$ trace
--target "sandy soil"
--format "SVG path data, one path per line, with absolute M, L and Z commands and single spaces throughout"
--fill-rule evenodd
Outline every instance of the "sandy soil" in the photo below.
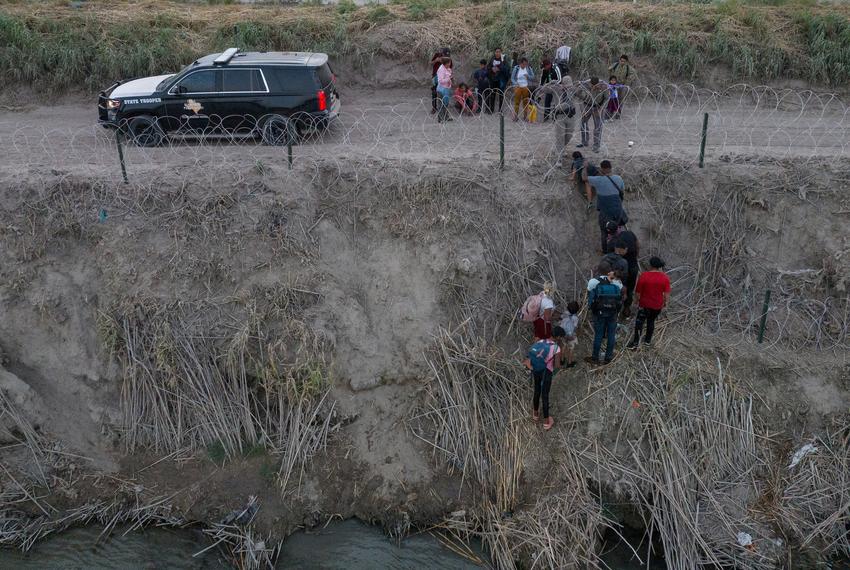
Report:
M 770 89 L 736 88 L 717 94 L 687 86 L 670 86 L 638 90 L 626 104 L 622 120 L 605 122 L 602 153 L 596 158 L 613 157 L 623 168 L 633 163 L 656 162 L 672 159 L 697 162 L 704 111 L 709 113 L 707 161 L 774 158 L 835 159 L 850 157 L 850 119 L 843 103 L 834 97 Z M 494 164 L 498 159 L 498 120 L 493 116 L 456 118 L 451 124 L 439 125 L 430 114 L 428 92 L 383 89 L 374 93 L 360 88 L 342 91 L 343 114 L 330 132 L 314 135 L 294 150 L 296 161 L 369 156 L 381 160 L 409 159 L 432 163 Z M 12 177 L 54 170 L 63 173 L 119 177 L 117 154 L 111 133 L 97 126 L 94 101 L 27 107 L 22 111 L 0 113 L 0 150 L 4 153 L 3 172 Z M 182 165 L 196 165 L 204 161 L 248 169 L 258 161 L 273 163 L 284 158 L 280 149 L 264 147 L 253 141 L 202 146 L 174 139 L 167 147 L 154 149 L 126 148 L 125 154 L 130 174 L 149 170 L 169 172 Z M 506 159 L 509 164 L 543 162 L 551 165 L 558 158 L 554 153 L 555 130 L 551 124 L 515 123 L 506 119 Z M 572 125 L 574 145 L 578 140 L 578 125 Z

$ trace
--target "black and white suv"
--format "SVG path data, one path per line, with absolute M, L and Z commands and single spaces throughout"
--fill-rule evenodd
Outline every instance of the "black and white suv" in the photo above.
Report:
M 310 128 L 324 129 L 339 114 L 340 104 L 327 54 L 291 52 L 241 52 L 235 47 L 221 53 L 209 55 L 196 60 L 178 73 L 117 82 L 101 93 L 98 100 L 99 122 L 108 128 L 120 128 L 139 146 L 158 146 L 170 135 L 257 135 L 267 144 L 287 144 Z

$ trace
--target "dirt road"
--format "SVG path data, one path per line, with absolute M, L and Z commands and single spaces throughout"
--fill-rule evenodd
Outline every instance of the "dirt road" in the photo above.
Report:
M 593 158 L 611 157 L 625 167 L 629 161 L 698 160 L 703 113 L 709 113 L 706 161 L 710 163 L 727 156 L 751 159 L 768 158 L 837 159 L 850 157 L 850 118 L 847 107 L 836 98 L 791 92 L 767 92 L 742 87 L 720 95 L 674 86 L 644 91 L 626 100 L 622 120 L 605 122 L 602 151 Z M 295 165 L 308 163 L 314 159 L 329 160 L 351 158 L 449 163 L 461 160 L 473 167 L 477 162 L 486 167 L 497 166 L 499 153 L 499 128 L 497 116 L 457 117 L 451 123 L 439 124 L 431 114 L 428 91 L 386 90 L 376 92 L 342 91 L 343 114 L 328 132 L 314 136 L 294 150 Z M 0 172 L 12 178 L 23 175 L 84 174 L 120 178 L 115 141 L 110 132 L 97 125 L 94 100 L 0 112 L 0 150 L 4 158 Z M 182 167 L 232 166 L 237 169 L 286 162 L 285 150 L 263 146 L 252 140 L 236 142 L 216 140 L 201 144 L 173 138 L 166 146 L 152 149 L 125 148 L 125 155 L 130 175 L 157 171 L 166 173 Z M 551 166 L 555 161 L 555 130 L 551 123 L 514 122 L 511 113 L 505 120 L 506 162 Z M 580 140 L 577 120 L 569 150 Z

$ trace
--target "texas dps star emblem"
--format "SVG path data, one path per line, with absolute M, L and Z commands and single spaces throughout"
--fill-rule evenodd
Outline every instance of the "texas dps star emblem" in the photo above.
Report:
M 184 105 L 184 109 L 191 111 L 195 114 L 198 114 L 204 107 L 198 102 L 192 99 L 188 99 Z

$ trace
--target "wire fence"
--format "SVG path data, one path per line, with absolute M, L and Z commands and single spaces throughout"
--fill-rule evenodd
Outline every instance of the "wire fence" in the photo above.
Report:
M 499 166 L 502 148 L 507 168 L 517 164 L 554 168 L 569 164 L 568 154 L 581 139 L 583 106 L 575 98 L 586 86 L 539 89 L 532 98 L 538 110 L 535 124 L 523 119 L 529 104 L 517 100 L 514 88 L 507 89 L 500 114 L 460 112 L 452 100 L 449 121 L 439 123 L 430 99 L 406 92 L 356 93 L 349 103 L 343 92 L 343 113 L 326 128 L 307 116 L 253 118 L 249 116 L 192 116 L 175 125 L 158 118 L 146 126 L 125 122 L 122 149 L 127 178 L 143 179 L 152 171 L 197 177 L 221 167 L 243 169 L 259 165 L 310 169 L 314 163 L 349 159 L 426 161 L 430 163 L 459 163 L 469 168 Z M 737 85 L 718 92 L 686 84 L 667 84 L 622 90 L 620 118 L 606 118 L 602 125 L 601 147 L 597 153 L 587 149 L 592 160 L 616 159 L 618 169 L 628 169 L 631 163 L 658 165 L 674 160 L 684 168 L 698 166 L 704 121 L 707 113 L 706 163 L 747 159 L 812 161 L 850 158 L 850 119 L 847 104 L 834 94 Z M 57 170 L 122 180 L 121 159 L 114 131 L 75 118 L 59 116 L 42 121 L 6 122 L 0 141 L 7 169 L 34 171 Z M 546 93 L 553 93 L 553 118 L 544 122 Z M 594 124 L 589 120 L 588 145 L 592 144 Z

